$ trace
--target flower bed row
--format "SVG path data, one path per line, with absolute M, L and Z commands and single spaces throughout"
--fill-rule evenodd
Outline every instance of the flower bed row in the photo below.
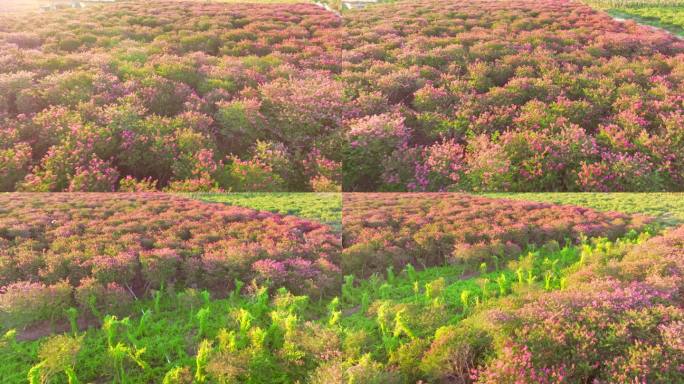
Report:
M 260 283 L 271 282 L 298 292 L 319 295 L 337 286 L 341 277 L 339 269 L 340 237 L 328 226 L 312 221 L 244 208 L 202 202 L 164 194 L 5 194 L 0 196 L 0 288 L 4 302 L 16 303 L 31 296 L 26 315 L 42 317 L 54 310 L 60 311 L 72 303 L 72 288 L 75 300 L 83 307 L 93 306 L 103 311 L 126 303 L 122 298 L 144 295 L 152 289 L 168 289 L 194 287 L 224 294 L 234 287 L 236 279 L 247 282 L 253 279 Z
M 350 193 L 343 195 L 343 242 L 342 267 L 344 271 L 361 271 L 366 274 L 383 270 L 389 266 L 401 268 L 407 263 L 426 266 L 442 265 L 446 263 L 463 264 L 473 268 L 479 268 L 483 262 L 489 267 L 519 254 L 527 247 L 559 247 L 567 242 L 576 243 L 583 237 L 605 237 L 614 239 L 631 231 L 642 229 L 652 220 L 646 216 L 596 211 L 591 209 L 573 206 L 562 206 L 553 204 L 488 198 L 456 193 Z

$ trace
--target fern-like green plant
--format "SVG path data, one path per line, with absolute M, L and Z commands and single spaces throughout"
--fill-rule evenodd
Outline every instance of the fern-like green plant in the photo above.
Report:
M 238 350 L 238 337 L 236 331 L 232 330 L 228 331 L 227 329 L 223 328 L 219 330 L 217 337 L 218 343 L 218 347 L 220 351 L 229 352 L 234 352 Z
M 544 286 L 545 290 L 550 291 L 552 288 L 552 283 L 554 275 L 552 271 L 548 271 L 545 273 L 544 280 Z
M 192 382 L 192 375 L 187 367 L 174 367 L 166 373 L 163 379 L 162 384 L 188 384 Z
M 38 355 L 40 362 L 29 369 L 27 377 L 30 384 L 41 384 L 50 382 L 54 378 L 62 372 L 66 377 L 68 384 L 79 384 L 74 368 L 76 364 L 77 355 L 82 346 L 83 336 L 76 337 L 72 337 L 65 335 L 58 335 L 50 338 L 43 343 L 39 348 Z
M 116 329 L 118 321 L 116 316 L 106 316 L 103 322 L 102 329 L 104 330 L 106 337 L 108 347 L 110 348 L 114 346 L 114 339 L 116 335 Z
M 198 337 L 201 338 L 207 336 L 207 330 L 208 320 L 211 312 L 209 307 L 203 307 L 197 312 L 196 317 L 198 321 Z
M 386 270 L 387 276 L 387 280 L 386 278 L 387 283 L 392 284 L 394 284 L 395 279 L 395 275 L 394 271 L 393 266 L 389 266 Z
M 361 295 L 361 300 L 360 309 L 362 313 L 364 313 L 368 310 L 370 303 L 370 298 L 369 293 L 364 291 Z
M 425 295 L 426 299 L 431 300 L 439 297 L 442 293 L 444 289 L 445 285 L 445 278 L 441 277 L 437 279 L 425 284 Z
M 464 313 L 468 311 L 470 302 L 471 292 L 468 290 L 462 290 L 460 294 L 460 299 L 463 310 Z
M 387 283 L 383 283 L 379 288 L 379 292 L 380 298 L 385 299 L 389 299 L 391 295 L 391 293 L 393 289 L 391 285 Z
M 210 303 L 211 297 L 211 293 L 207 290 L 202 290 L 200 293 L 200 297 L 201 297 L 205 306 L 209 305 Z
M 356 298 L 354 294 L 354 275 L 344 275 L 344 283 L 341 288 L 342 296 L 345 302 L 352 304 L 356 302 Z
M 135 332 L 136 337 L 137 337 L 143 334 L 149 327 L 150 319 L 152 315 L 152 311 L 150 310 L 143 310 L 143 313 L 138 322 Z
M 254 326 L 250 331 L 249 335 L 252 348 L 256 352 L 260 352 L 265 350 L 268 333 L 258 326 Z
M 206 368 L 212 348 L 211 342 L 205 339 L 200 343 L 195 360 L 195 373 L 194 377 L 196 383 L 205 383 L 207 379 Z
M 328 325 L 332 326 L 337 325 L 339 321 L 341 316 L 341 312 L 339 309 L 340 302 L 338 297 L 334 297 L 327 306 L 328 312 Z
M 418 281 L 414 281 L 413 283 L 413 287 L 412 287 L 414 294 L 414 298 L 417 302 L 420 294 L 420 285 Z
M 407 264 L 404 270 L 407 276 L 410 281 L 415 282 L 417 281 L 417 274 L 415 269 L 413 265 L 411 264 Z
M 486 298 L 489 297 L 489 282 L 491 281 L 487 276 L 486 278 L 482 279 L 481 288 L 482 286 L 482 297 Z
M 238 279 L 235 279 L 234 282 L 235 287 L 231 293 L 230 294 L 230 300 L 233 301 L 239 297 L 241 291 L 245 284 L 245 283 Z
M 518 283 L 522 285 L 524 280 L 523 270 L 520 266 L 516 271 L 516 275 L 517 277 Z
M 383 302 L 378 308 L 377 311 L 376 320 L 382 335 L 386 335 L 388 332 L 389 314 L 388 310 L 389 310 L 387 302 Z
M 498 286 L 500 296 L 503 296 L 507 294 L 509 289 L 508 284 L 508 280 L 506 274 L 502 273 L 497 277 L 496 281 Z
M 237 315 L 239 330 L 242 335 L 246 335 L 250 329 L 254 318 L 248 309 L 241 308 L 237 310 Z
M 132 361 L 142 369 L 146 370 L 148 367 L 147 363 L 141 357 L 146 350 L 146 348 L 134 349 L 120 342 L 108 348 L 108 355 L 112 360 L 115 370 L 115 377 L 114 382 L 117 383 L 124 384 L 128 383 L 127 371 L 125 367 L 125 361 L 129 359 Z
M 405 309 L 402 309 L 396 313 L 393 333 L 393 337 L 397 338 L 401 336 L 402 334 L 407 336 L 411 339 L 415 339 L 416 337 L 412 330 L 408 326 L 404 317 Z
M 153 301 L 154 309 L 155 313 L 160 313 L 160 304 L 162 297 L 162 291 L 160 290 L 156 291 L 154 291 L 153 296 Z
M 65 311 L 71 328 L 72 335 L 75 336 L 78 334 L 79 330 L 78 323 L 77 324 L 78 316 L 79 314 L 77 309 L 73 307 L 70 307 Z

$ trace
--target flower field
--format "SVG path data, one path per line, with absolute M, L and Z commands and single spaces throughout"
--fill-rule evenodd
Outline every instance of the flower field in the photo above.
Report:
M 539 383 L 624 382 L 677 383 L 684 362 L 680 342 L 684 317 L 680 294 L 684 286 L 684 227 L 664 229 L 644 216 L 541 203 L 458 194 L 346 194 L 343 198 L 343 241 L 325 225 L 298 217 L 150 192 L 145 194 L 0 194 L 0 244 L 3 280 L 0 296 L 0 373 L 5 383 L 76 382 L 159 383 L 417 383 Z M 225 201 L 275 206 L 287 196 L 280 194 L 268 202 L 263 195 L 226 195 Z M 291 200 L 305 200 L 297 193 Z
M 51 191 L 133 191 L 163 189 L 182 191 L 230 190 L 235 191 L 311 190 L 332 191 L 339 189 L 340 133 L 343 120 L 352 112 L 342 83 L 333 80 L 329 72 L 336 62 L 341 23 L 338 17 L 312 4 L 229 4 L 198 2 L 119 2 L 115 4 L 24 15 L 0 15 L 0 190 Z
M 0 0 L 0 384 L 234 384 L 684 384 L 684 77 L 683 0 Z
M 340 75 L 370 91 L 380 91 L 395 111 L 383 110 L 384 116 L 365 118 L 350 126 L 348 156 L 344 163 L 345 191 L 366 190 L 400 190 L 433 191 L 447 189 L 530 191 L 605 191 L 682 190 L 682 141 L 675 138 L 682 127 L 682 58 L 684 41 L 632 22 L 622 23 L 577 1 L 477 1 L 413 1 L 349 12 L 346 28 L 358 60 Z
M 338 285 L 341 278 L 338 266 L 341 243 L 340 236 L 329 227 L 314 221 L 238 207 L 208 203 L 162 194 L 0 194 L 0 265 L 1 307 L 6 310 L 0 318 L 5 326 L 52 319 L 73 304 L 92 312 L 111 311 L 115 313 L 136 297 L 149 296 L 153 290 L 193 287 L 221 294 L 233 290 L 236 280 L 264 282 L 270 280 L 299 293 L 304 292 L 316 296 Z M 29 302 L 25 301 L 27 294 L 34 299 Z
M 213 2 L 127 2 L 23 15 L 0 15 L 0 190 L 5 191 L 220 191 L 431 191 L 454 190 L 491 191 L 637 191 L 684 190 L 684 142 L 681 137 L 684 41 L 633 22 L 621 23 L 581 2 L 548 0 L 452 1 L 421 0 L 378 5 L 337 15 L 312 4 L 240 4 Z

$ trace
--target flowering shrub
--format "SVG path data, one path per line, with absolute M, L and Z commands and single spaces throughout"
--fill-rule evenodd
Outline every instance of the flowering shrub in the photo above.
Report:
M 0 150 L 0 191 L 12 191 L 17 182 L 21 181 L 29 171 L 28 169 L 31 159 L 31 147 L 26 143 L 19 143 L 14 146 L 4 150 Z
M 100 192 L 115 191 L 119 176 L 117 171 L 104 161 L 97 158 L 94 156 L 86 166 L 80 166 L 76 168 L 75 173 L 70 180 L 68 190 L 74 192 L 74 191 L 93 192 Z
M 79 284 L 74 290 L 74 296 L 76 304 L 83 314 L 101 316 L 104 314 L 126 314 L 133 301 L 133 297 L 131 293 L 122 286 L 114 282 L 105 284 L 98 282 L 95 278 L 87 277 L 81 280 Z
M 42 283 L 26 281 L 18 281 L 3 287 L 0 291 L 0 317 L 4 327 L 13 327 L 22 325 L 33 322 L 44 320 L 53 320 L 63 315 L 63 311 L 69 307 L 71 303 L 71 295 L 72 289 L 67 282 L 63 281 L 52 285 L 46 285 Z
M 352 191 L 358 188 L 362 190 L 370 190 L 378 188 L 382 171 L 382 163 L 384 154 L 405 146 L 409 134 L 404 124 L 404 119 L 400 116 L 389 114 L 374 115 L 361 118 L 352 123 L 347 134 L 348 145 L 346 149 L 343 165 L 345 191 Z
M 399 268 L 408 263 L 416 265 L 441 265 L 447 262 L 477 268 L 483 261 L 492 266 L 495 259 L 502 262 L 518 255 L 528 246 L 541 246 L 551 241 L 577 243 L 582 236 L 616 238 L 633 229 L 640 230 L 651 220 L 643 216 L 630 216 L 618 213 L 601 212 L 579 207 L 487 198 L 455 193 L 351 193 L 343 195 L 343 231 L 344 249 L 342 253 L 342 266 L 345 273 L 382 271 L 388 266 Z
M 428 191 L 443 190 L 447 187 L 454 184 L 458 184 L 461 179 L 464 168 L 464 149 L 452 139 L 439 143 L 435 143 L 430 146 L 423 149 L 423 162 L 415 165 L 415 182 L 409 183 L 408 186 L 409 190 Z

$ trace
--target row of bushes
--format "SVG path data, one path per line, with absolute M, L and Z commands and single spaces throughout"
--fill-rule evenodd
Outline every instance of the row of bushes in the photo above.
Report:
M 299 218 L 220 204 L 207 203 L 158 193 L 136 194 L 11 194 L 0 196 L 0 281 L 3 300 L 13 303 L 32 297 L 34 304 L 25 303 L 34 309 L 19 312 L 34 312 L 37 317 L 44 312 L 36 308 L 55 302 L 70 303 L 71 289 L 75 288 L 77 298 L 83 290 L 94 293 L 97 302 L 110 302 L 109 296 L 130 295 L 147 296 L 151 290 L 193 287 L 205 289 L 218 294 L 224 294 L 233 288 L 235 279 L 264 283 L 268 281 L 296 292 L 305 292 L 314 296 L 322 295 L 338 285 L 341 279 L 339 267 L 340 236 L 329 226 Z
M 643 230 L 652 219 L 637 215 L 632 216 L 613 212 L 600 212 L 586 208 L 521 201 L 494 199 L 455 193 L 351 193 L 343 195 L 343 246 L 341 266 L 344 273 L 355 273 L 367 276 L 374 272 L 383 272 L 387 267 L 402 268 L 407 264 L 430 266 L 449 264 L 465 266 L 476 271 L 482 263 L 492 266 L 518 256 L 524 250 L 530 247 L 549 247 L 556 249 L 565 244 L 577 244 L 584 238 L 603 237 L 614 239 L 625 235 L 630 232 Z

